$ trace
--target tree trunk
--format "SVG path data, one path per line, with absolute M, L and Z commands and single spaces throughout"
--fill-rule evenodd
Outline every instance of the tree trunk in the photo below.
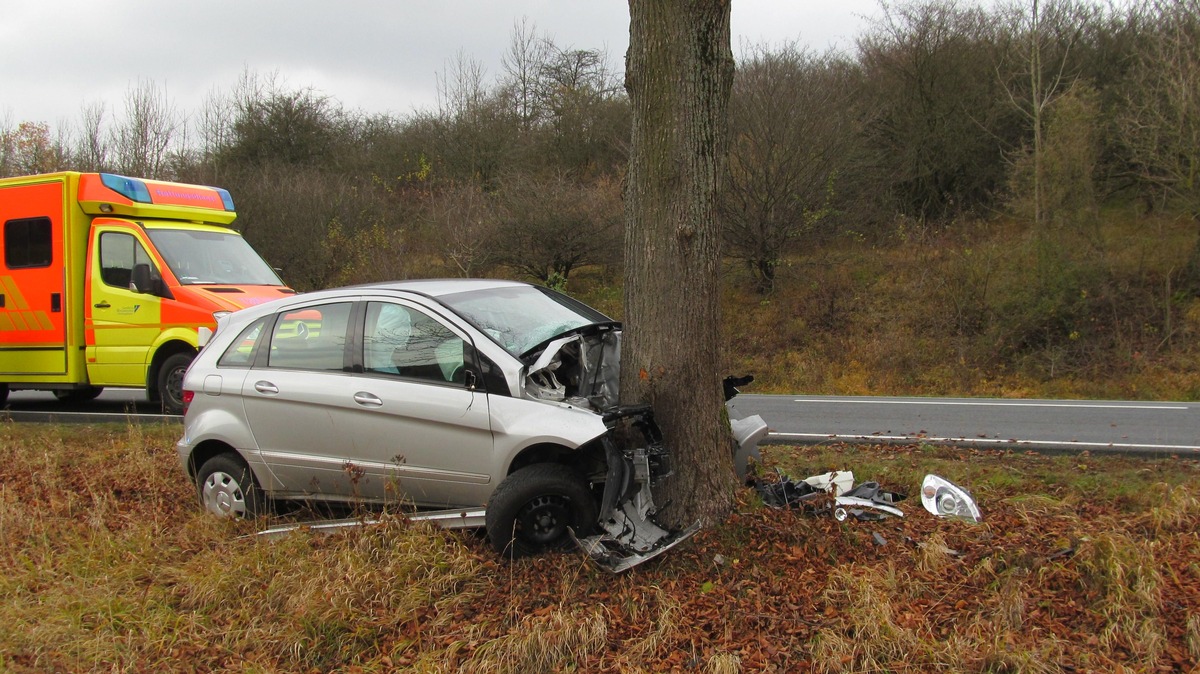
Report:
M 674 474 L 656 495 L 664 522 L 680 527 L 699 519 L 709 524 L 722 519 L 732 507 L 733 476 L 729 427 L 723 408 L 720 347 L 720 229 L 717 217 L 718 183 L 725 169 L 727 145 L 727 107 L 733 76 L 733 60 L 730 44 L 730 6 L 728 0 L 629 0 L 631 20 L 625 84 L 632 106 L 631 155 L 625 195 L 625 307 L 621 392 L 624 403 L 651 402 L 672 455 Z

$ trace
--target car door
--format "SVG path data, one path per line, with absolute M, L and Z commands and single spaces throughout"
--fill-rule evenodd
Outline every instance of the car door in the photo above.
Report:
M 90 339 L 87 348 L 88 369 L 93 383 L 122 386 L 145 386 L 149 350 L 162 330 L 161 309 L 162 301 L 159 297 L 133 288 L 133 271 L 136 265 L 148 265 L 152 279 L 161 279 L 157 263 L 148 252 L 141 233 L 131 224 L 115 223 L 95 227 L 92 233 L 92 273 L 88 276 L 90 305 L 86 310 L 85 327 Z
M 348 450 L 352 462 L 363 472 L 359 486 L 365 496 L 437 507 L 484 504 L 491 491 L 492 451 L 493 445 L 487 395 L 474 386 L 478 376 L 473 370 L 473 347 L 465 331 L 424 308 L 401 300 L 367 299 L 362 315 L 361 344 L 356 347 L 361 374 L 354 378 L 354 389 L 337 422 L 343 434 L 354 438 Z
M 274 318 L 268 349 L 258 349 L 253 366 L 242 382 L 241 392 L 246 418 L 260 455 L 284 491 L 291 494 L 341 499 L 356 495 L 356 475 L 348 465 L 348 445 L 354 440 L 346 435 L 344 426 L 335 422 L 336 413 L 345 403 L 353 386 L 354 375 L 349 371 L 347 348 L 354 302 L 347 300 L 317 303 L 283 311 Z

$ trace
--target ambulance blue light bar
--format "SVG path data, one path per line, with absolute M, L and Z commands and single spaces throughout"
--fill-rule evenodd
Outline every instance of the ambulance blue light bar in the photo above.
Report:
M 206 208 L 216 208 L 216 201 L 220 202 L 224 210 L 231 212 L 235 211 L 234 203 L 231 195 L 226 189 L 206 186 L 150 181 L 101 172 L 100 177 L 104 186 L 134 202 L 149 204 L 176 205 Z
M 146 203 L 153 203 L 148 187 L 142 180 L 101 172 L 100 176 L 103 184 L 110 189 L 135 202 Z

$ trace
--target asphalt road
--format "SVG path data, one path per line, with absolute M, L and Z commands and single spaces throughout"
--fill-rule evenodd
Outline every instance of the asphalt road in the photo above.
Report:
M 733 401 L 740 415 L 760 414 L 772 430 L 766 442 L 805 444 L 842 441 L 907 443 L 924 442 L 964 446 L 1072 451 L 1103 451 L 1200 456 L 1200 403 L 1164 402 L 922 398 L 804 396 L 742 394 Z M 94 401 L 80 405 L 64 405 L 47 392 L 16 391 L 10 394 L 7 414 L 16 421 L 97 422 L 178 422 L 179 417 L 161 417 L 159 407 L 146 401 L 144 390 L 109 389 Z
M 85 403 L 71 404 L 59 402 L 50 392 L 38 391 L 15 391 L 10 393 L 6 406 L 8 416 L 15 421 L 55 422 L 60 423 L 95 423 L 136 421 L 141 422 L 178 422 L 182 417 L 162 415 L 161 405 L 150 403 L 146 398 L 146 391 L 139 389 L 105 389 L 97 399 Z
M 788 395 L 742 395 L 733 401 L 742 414 L 760 414 L 772 430 L 768 442 L 813 443 L 839 441 L 861 441 L 911 443 L 919 441 L 966 446 L 1078 451 L 1109 451 L 1160 454 L 1200 455 L 1200 403 L 1162 402 L 984 399 L 855 397 Z

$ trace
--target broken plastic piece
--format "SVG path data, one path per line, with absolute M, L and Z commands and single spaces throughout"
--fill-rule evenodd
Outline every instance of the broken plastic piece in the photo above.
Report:
M 877 500 L 852 496 L 840 496 L 835 498 L 835 503 L 839 510 L 848 508 L 848 512 L 860 521 L 875 521 L 888 516 L 903 517 L 902 511 L 881 501 Z M 840 522 L 845 518 L 839 518 Z
M 852 471 L 832 471 L 826 474 L 811 476 L 802 480 L 818 490 L 827 492 L 832 491 L 835 496 L 839 496 L 847 493 L 854 487 L 854 475 Z
M 941 517 L 955 517 L 978 522 L 982 521 L 982 515 L 974 500 L 966 490 L 937 475 L 929 474 L 923 480 L 921 495 L 923 506 L 934 515 Z
M 754 415 L 743 419 L 734 419 L 730 421 L 732 434 L 736 445 L 734 453 L 734 464 L 739 480 L 745 480 L 748 473 L 749 458 L 753 457 L 756 461 L 761 462 L 761 454 L 757 445 L 767 436 L 769 429 L 767 425 L 759 415 Z
M 599 567 L 614 574 L 620 573 L 655 557 L 674 547 L 699 531 L 701 525 L 699 520 L 688 528 L 674 534 L 669 534 L 655 541 L 654 546 L 643 552 L 634 552 L 630 546 L 622 544 L 609 535 L 602 534 L 579 539 L 575 537 L 574 532 L 569 530 L 571 536 L 581 550 Z

